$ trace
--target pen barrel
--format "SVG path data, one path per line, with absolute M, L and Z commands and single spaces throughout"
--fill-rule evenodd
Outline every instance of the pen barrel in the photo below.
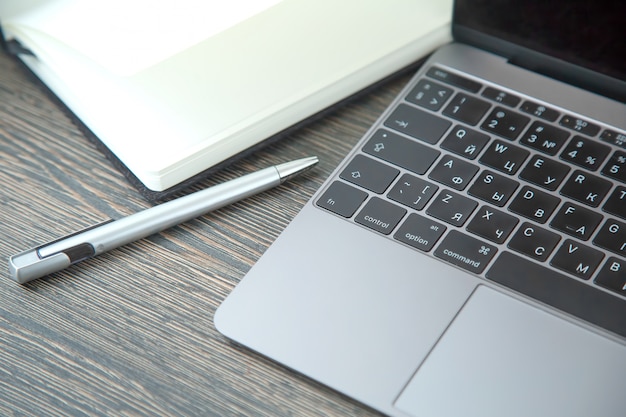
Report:
M 281 183 L 281 177 L 275 167 L 270 167 L 186 196 L 167 202 L 67 238 L 38 249 L 39 256 L 44 258 L 86 243 L 93 245 L 95 256 L 115 248 L 143 238 L 238 201 L 242 199 L 275 187 Z

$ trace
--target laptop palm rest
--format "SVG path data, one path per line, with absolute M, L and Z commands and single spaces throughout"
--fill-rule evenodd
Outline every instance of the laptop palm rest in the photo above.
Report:
M 431 258 L 422 256 L 393 242 L 308 205 L 274 243 L 218 309 L 215 318 L 217 329 L 231 339 L 304 374 L 351 396 L 364 403 L 375 405 L 386 404 L 392 412 L 393 402 L 474 290 L 477 280 L 456 269 Z
M 623 392 L 623 376 L 626 372 L 626 350 L 624 346 L 527 304 L 480 285 L 397 400 L 395 406 L 412 416 L 605 416 L 623 416 L 626 409 L 626 398 Z

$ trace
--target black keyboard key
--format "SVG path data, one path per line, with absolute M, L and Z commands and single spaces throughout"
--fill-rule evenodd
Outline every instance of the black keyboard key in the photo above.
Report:
M 568 202 L 564 203 L 551 222 L 550 226 L 555 229 L 583 240 L 588 240 L 597 227 L 603 219 L 603 215 L 586 208 Z
M 603 287 L 611 290 L 626 297 L 626 260 L 614 257 L 610 257 L 599 272 L 595 280 L 595 283 Z
M 518 222 L 518 218 L 487 206 L 482 206 L 467 226 L 467 230 L 477 235 L 499 244 L 503 243 L 508 237 Z
M 392 188 L 386 197 L 412 208 L 416 210 L 422 210 L 434 195 L 439 187 L 422 179 L 405 173 Z
M 430 215 L 438 219 L 455 226 L 462 226 L 470 216 L 478 204 L 472 200 L 459 194 L 446 190 L 442 190 L 433 201 L 426 211 Z
M 493 265 L 486 273 L 486 277 L 491 280 L 560 310 L 620 335 L 626 338 L 626 303 L 621 299 L 581 281 L 575 280 L 565 275 L 523 258 L 504 251 L 496 260 Z
M 626 148 L 626 134 L 611 130 L 607 129 L 600 134 L 600 139 L 608 143 L 625 148 Z
M 524 186 L 513 200 L 509 206 L 509 210 L 540 223 L 545 223 L 556 208 L 560 202 L 559 198 L 539 190 L 537 190 L 528 186 Z
M 626 187 L 618 186 L 609 197 L 606 202 L 603 206 L 603 210 L 608 213 L 621 217 L 622 219 L 626 219 Z
M 555 155 L 566 142 L 570 135 L 567 131 L 563 130 L 541 121 L 535 121 L 524 134 L 520 140 L 522 144 L 550 155 Z
M 390 233 L 400 221 L 407 211 L 404 209 L 378 197 L 372 197 L 366 204 L 357 215 L 355 219 L 356 222 L 386 235 Z
M 435 111 L 439 110 L 452 94 L 453 90 L 431 81 L 422 78 L 407 96 L 406 100 L 425 108 Z
M 564 115 L 559 122 L 559 124 L 575 131 L 583 133 L 590 136 L 594 136 L 600 131 L 600 127 L 588 121 L 569 115 Z
M 522 224 L 509 243 L 508 247 L 518 252 L 526 255 L 538 261 L 545 261 L 552 252 L 560 240 L 560 235 L 527 222 Z
M 429 178 L 446 185 L 457 190 L 462 190 L 467 186 L 478 170 L 478 167 L 466 161 L 453 156 L 446 155 L 440 159 L 429 175 Z
M 599 177 L 587 173 L 583 171 L 578 170 L 574 171 L 561 190 L 561 194 L 593 207 L 597 207 L 605 197 L 612 185 L 610 182 Z
M 482 129 L 508 139 L 515 140 L 521 133 L 530 120 L 528 117 L 511 110 L 501 107 L 495 107 L 487 117 L 481 126 Z
M 363 151 L 371 155 L 419 174 L 424 174 L 441 153 L 414 140 L 408 139 L 388 131 L 380 129 L 376 132 L 363 148 Z
M 595 172 L 602 164 L 610 152 L 610 147 L 592 139 L 585 138 L 581 136 L 574 136 L 569 143 L 560 156 L 563 160 L 567 161 Z
M 405 221 L 394 235 L 395 239 L 423 251 L 427 252 L 431 250 L 442 235 L 447 230 L 445 226 L 435 221 L 417 214 L 412 213 Z
M 522 105 L 520 109 L 524 112 L 535 116 L 552 122 L 556 121 L 559 116 L 559 112 L 555 110 L 540 104 L 529 101 L 525 101 Z
M 520 97 L 492 87 L 488 87 L 483 91 L 482 96 L 502 104 L 506 105 L 510 107 L 516 107 L 521 101 Z
M 620 151 L 615 151 L 601 172 L 605 176 L 616 179 L 621 182 L 626 184 L 626 152 Z
M 509 210 L 513 212 L 540 223 L 545 223 L 556 208 L 560 202 L 559 198 L 527 186 L 524 186 L 513 200 L 509 206 Z
M 518 187 L 519 183 L 507 177 L 488 171 L 483 171 L 468 191 L 469 194 L 499 207 L 503 207 L 513 194 Z
M 552 191 L 556 190 L 566 176 L 570 169 L 567 165 L 560 163 L 548 158 L 539 155 L 535 155 L 520 173 L 520 178 L 546 189 Z
M 479 161 L 484 164 L 504 173 L 511 175 L 515 174 L 522 165 L 529 154 L 528 151 L 517 146 L 511 145 L 510 143 L 499 140 L 495 140 L 489 146 Z
M 626 223 L 621 222 L 613 219 L 607 219 L 593 241 L 595 245 L 608 250 L 623 257 L 626 256 Z
M 399 173 L 399 170 L 362 155 L 356 155 L 353 159 L 341 173 L 340 177 L 345 180 L 360 186 L 376 193 L 380 194 L 384 192 L 396 177 Z
M 442 148 L 450 151 L 469 159 L 475 159 L 490 139 L 488 135 L 466 128 L 457 124 L 445 138 L 441 144 Z
M 318 206 L 326 209 L 346 218 L 351 217 L 365 200 L 368 195 L 366 192 L 346 184 L 339 181 L 335 181 L 330 186 L 321 196 L 317 201 Z
M 450 103 L 446 107 L 443 112 L 443 114 L 455 119 L 471 125 L 476 125 L 491 106 L 488 102 L 479 99 L 468 95 L 464 93 L 457 93 Z
M 438 142 L 451 125 L 451 122 L 435 115 L 421 110 L 405 104 L 400 104 L 392 113 L 384 123 L 385 126 L 431 144 Z
M 477 274 L 482 273 L 488 264 L 497 252 L 497 248 L 491 245 L 455 230 L 451 230 L 434 252 L 435 256 L 452 264 L 460 267 L 470 272 Z
M 454 86 L 462 88 L 471 92 L 476 93 L 482 88 L 482 85 L 479 83 L 462 76 L 450 72 L 444 69 L 437 67 L 432 67 L 427 71 L 427 75 L 431 77 L 442 81 Z
M 562 244 L 549 264 L 583 280 L 588 280 L 596 270 L 605 255 L 597 250 L 579 243 L 570 239 L 566 239 Z
M 545 223 L 552 214 L 561 201 L 559 198 L 527 186 L 524 186 L 510 204 L 508 209 L 513 212 L 540 223 Z

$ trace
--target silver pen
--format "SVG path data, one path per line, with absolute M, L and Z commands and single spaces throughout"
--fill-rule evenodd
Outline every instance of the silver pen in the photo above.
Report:
M 156 233 L 227 205 L 277 186 L 319 162 L 317 157 L 309 157 L 273 166 L 156 206 L 117 220 L 106 222 L 47 244 L 20 253 L 9 258 L 9 271 L 11 278 L 22 284 L 68 267 L 76 263 L 96 256 L 113 249 Z

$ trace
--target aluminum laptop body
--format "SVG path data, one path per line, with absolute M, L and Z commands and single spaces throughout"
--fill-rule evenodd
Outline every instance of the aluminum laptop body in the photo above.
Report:
M 456 1 L 453 22 L 454 42 L 437 50 L 219 308 L 214 319 L 218 330 L 232 340 L 335 389 L 389 416 L 625 416 L 626 412 L 626 137 L 624 14 L 617 2 L 522 2 Z

